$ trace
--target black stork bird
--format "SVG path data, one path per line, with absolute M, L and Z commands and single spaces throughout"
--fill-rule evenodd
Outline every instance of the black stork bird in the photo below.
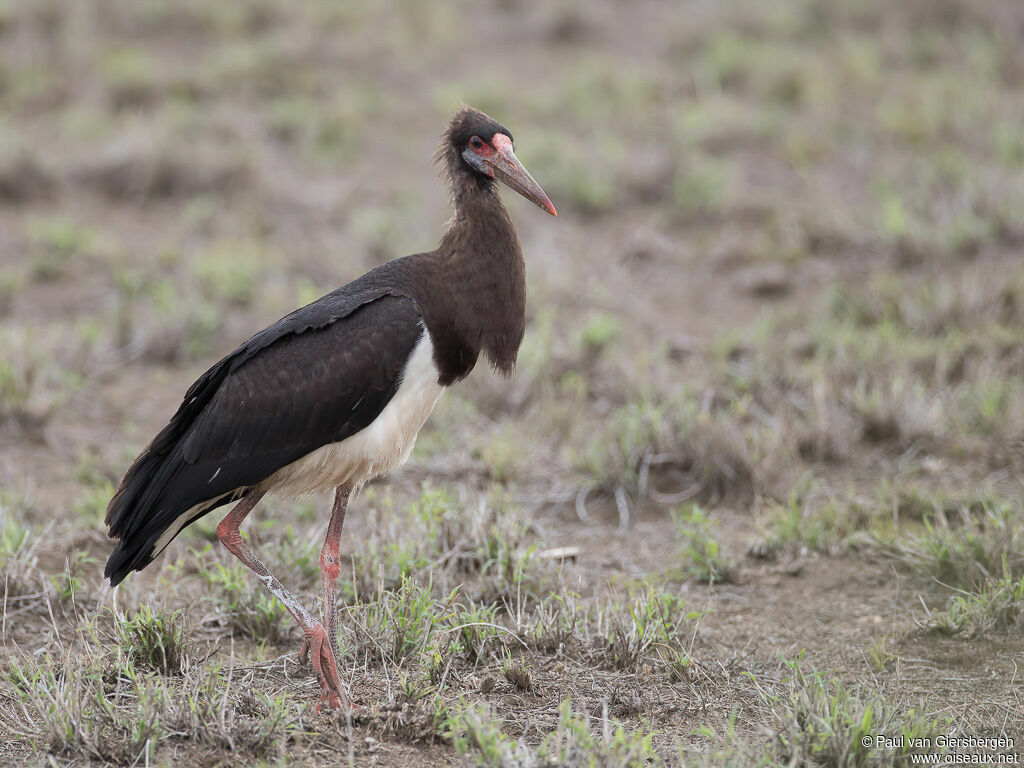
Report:
M 215 364 L 189 388 L 178 411 L 129 468 L 107 509 L 108 534 L 118 541 L 104 569 L 113 586 L 154 560 L 184 527 L 221 505 L 238 502 L 216 528 L 220 541 L 278 597 L 305 633 L 299 660 L 311 659 L 322 693 L 316 711 L 326 702 L 332 708 L 351 707 L 337 669 L 336 598 L 341 533 L 348 500 L 361 486 L 406 461 L 418 433 L 444 389 L 468 375 L 482 353 L 503 375 L 512 373 L 525 325 L 525 267 L 518 236 L 498 193 L 498 179 L 554 216 L 557 210 L 513 153 L 512 133 L 482 112 L 465 106 L 452 117 L 436 155 L 450 186 L 455 215 L 436 250 L 393 260 L 272 324 Z M 267 492 L 283 495 L 301 494 L 334 489 L 333 507 L 322 551 L 323 624 L 315 618 L 269 571 L 239 535 L 240 524 Z

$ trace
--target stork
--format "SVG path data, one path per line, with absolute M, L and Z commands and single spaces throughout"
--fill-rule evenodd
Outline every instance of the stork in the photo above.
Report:
M 310 657 L 322 693 L 315 709 L 353 707 L 339 676 L 336 620 L 340 541 L 348 501 L 364 484 L 405 462 L 418 434 L 444 389 L 469 375 L 481 354 L 503 375 L 512 372 L 525 327 L 525 266 L 518 236 L 497 191 L 499 180 L 554 216 L 557 210 L 515 156 L 510 131 L 480 111 L 465 106 L 451 118 L 436 157 L 450 186 L 454 215 L 437 249 L 392 260 L 263 329 L 210 368 L 188 390 L 177 412 L 130 466 L 108 506 L 105 520 L 109 535 L 118 541 L 104 569 L 113 586 L 153 561 L 185 527 L 219 506 L 237 502 L 216 528 L 219 539 L 278 598 L 303 630 L 301 662 Z M 266 493 L 285 496 L 328 490 L 334 490 L 332 510 L 320 558 L 323 604 L 322 622 L 303 606 L 261 562 L 240 535 L 239 526 Z

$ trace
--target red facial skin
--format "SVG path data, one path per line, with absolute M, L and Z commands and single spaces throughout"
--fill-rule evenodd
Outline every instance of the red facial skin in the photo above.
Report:
M 498 133 L 493 136 L 492 140 L 495 150 L 511 152 L 512 150 L 512 141 L 508 136 Z
M 481 147 L 474 147 L 472 140 L 469 142 L 469 149 L 482 158 L 489 158 L 496 154 L 497 151 L 494 146 L 481 139 Z M 496 134 L 494 138 L 495 142 L 500 138 L 508 142 L 508 139 L 502 134 Z
M 472 156 L 462 155 L 479 171 L 499 180 L 540 207 L 553 216 L 557 216 L 557 212 L 547 196 L 514 155 L 511 138 L 504 134 L 495 133 L 489 144 L 478 136 L 473 136 L 467 144 L 466 150 Z

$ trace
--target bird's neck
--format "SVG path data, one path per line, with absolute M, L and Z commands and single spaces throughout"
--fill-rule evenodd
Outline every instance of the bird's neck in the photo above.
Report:
M 474 283 L 481 282 L 514 292 L 525 280 L 525 267 L 520 243 L 512 221 L 502 202 L 495 183 L 489 181 L 481 184 L 475 184 L 455 196 L 455 214 L 441 242 L 439 253 L 443 254 L 453 272 Z
M 444 313 L 432 313 L 434 322 L 445 325 L 444 334 L 458 348 L 456 358 L 464 362 L 464 370 L 453 371 L 452 379 L 461 378 L 471 370 L 478 354 L 482 351 L 497 369 L 506 374 L 512 372 L 525 327 L 525 267 L 520 244 L 511 220 L 494 185 L 474 183 L 475 188 L 455 190 L 455 216 L 433 256 L 436 260 L 433 274 L 440 278 L 431 282 L 432 305 Z
M 468 236 L 478 235 L 496 238 L 495 245 L 505 242 L 513 242 L 518 252 L 518 240 L 512 222 L 502 201 L 495 181 L 474 176 L 458 176 L 453 179 L 452 190 L 452 198 L 454 209 L 454 216 L 442 242 L 444 248 L 444 240 L 452 239 L 463 240 Z

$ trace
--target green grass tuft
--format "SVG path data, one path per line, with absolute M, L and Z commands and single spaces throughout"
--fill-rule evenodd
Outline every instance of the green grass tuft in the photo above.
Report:
M 192 645 L 185 615 L 181 610 L 159 610 L 155 612 L 147 606 L 126 617 L 119 623 L 121 649 L 136 670 L 155 672 L 164 676 L 181 674 L 188 671 Z
M 686 574 L 696 580 L 711 584 L 730 581 L 734 575 L 735 565 L 721 551 L 719 541 L 713 536 L 712 521 L 698 505 L 691 505 L 687 511 L 679 510 L 673 513 L 677 536 L 683 544 L 683 554 L 687 561 L 683 568 Z

